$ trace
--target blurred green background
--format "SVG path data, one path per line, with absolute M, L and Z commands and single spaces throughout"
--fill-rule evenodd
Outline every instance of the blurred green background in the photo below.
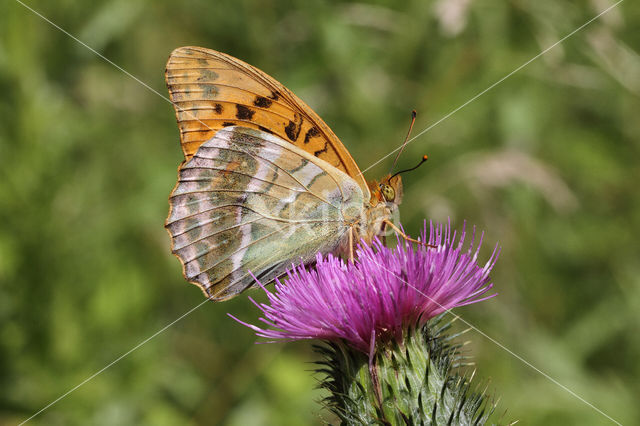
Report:
M 311 105 L 331 125 L 364 170 L 399 144 L 404 137 L 412 108 L 418 110 L 417 134 L 609 6 L 611 1 L 558 2 L 553 0 L 481 1 L 462 0 L 346 2 L 313 0 L 283 1 L 24 0 L 32 7 L 159 92 L 160 97 L 13 0 L 0 4 L 0 424 L 18 424 L 203 301 L 201 291 L 185 282 L 163 225 L 181 154 L 173 109 L 167 101 L 162 72 L 171 49 L 184 45 L 199 45 L 230 53 L 270 73 Z M 510 354 L 515 353 L 623 424 L 640 424 L 640 190 L 640 31 L 640 8 L 626 1 L 408 145 L 400 167 L 413 165 L 426 152 L 430 163 L 405 177 L 406 192 L 401 217 L 406 229 L 416 235 L 424 218 L 442 221 L 450 217 L 457 228 L 466 220 L 486 231 L 486 250 L 498 241 L 503 250 L 493 277 L 499 297 L 456 312 L 510 351 L 472 330 L 466 336 L 478 373 L 499 401 L 497 421 L 520 419 L 524 425 L 612 424 L 605 417 Z M 315 358 L 308 343 L 256 345 L 253 334 L 227 317 L 227 312 L 255 322 L 257 311 L 244 296 L 222 304 L 205 304 L 33 419 L 30 424 L 163 425 L 189 424 L 264 425 L 321 424 L 334 418 L 317 403 L 323 395 L 310 371 Z M 366 173 L 372 179 L 388 171 L 390 158 Z

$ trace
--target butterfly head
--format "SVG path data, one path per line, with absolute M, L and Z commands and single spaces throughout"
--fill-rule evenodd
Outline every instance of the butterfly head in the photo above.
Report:
M 369 187 L 372 195 L 371 204 L 375 205 L 379 203 L 391 203 L 397 206 L 401 203 L 403 192 L 402 180 L 400 174 L 417 169 L 419 167 L 428 159 L 428 155 L 424 155 L 419 163 L 415 167 L 397 172 L 393 175 L 389 174 L 384 177 L 379 183 L 375 181 L 369 183 Z
M 401 176 L 397 175 L 395 176 L 389 176 L 385 177 L 379 185 L 379 201 L 383 202 L 392 203 L 398 205 L 400 204 L 402 199 L 403 193 L 403 189 Z
M 401 176 L 397 175 L 395 176 L 387 175 L 380 181 L 375 181 L 369 182 L 369 186 L 371 193 L 371 204 L 376 205 L 380 203 L 399 205 L 401 202 L 403 194 L 403 189 Z
M 403 190 L 402 182 L 400 174 L 417 169 L 419 167 L 428 159 L 428 155 L 424 155 L 419 163 L 412 168 L 400 171 L 392 175 L 387 175 L 378 185 L 377 189 L 372 188 L 372 192 L 377 201 L 392 203 L 398 206 L 402 200 Z

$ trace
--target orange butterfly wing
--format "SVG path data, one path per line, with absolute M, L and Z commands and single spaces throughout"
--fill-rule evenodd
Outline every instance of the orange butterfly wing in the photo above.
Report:
M 352 177 L 359 185 L 368 199 L 369 191 L 366 181 L 352 157 L 334 133 L 312 109 L 279 82 L 258 69 L 238 59 L 220 52 L 199 47 L 180 47 L 172 52 L 167 63 L 165 76 L 171 100 L 174 106 L 180 131 L 181 143 L 186 161 L 192 157 L 200 145 L 211 138 L 220 128 L 236 125 L 257 129 L 276 135 L 332 165 Z

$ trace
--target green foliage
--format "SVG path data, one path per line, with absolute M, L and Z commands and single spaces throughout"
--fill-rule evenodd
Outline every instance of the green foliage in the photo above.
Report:
M 325 400 L 327 407 L 335 413 L 344 425 L 429 425 L 433 424 L 464 425 L 484 425 L 495 409 L 484 393 L 471 391 L 471 380 L 458 375 L 454 370 L 464 360 L 459 351 L 461 345 L 454 341 L 455 336 L 446 333 L 452 323 L 442 322 L 442 316 L 432 320 L 422 328 L 409 330 L 404 336 L 401 344 L 393 341 L 379 349 L 370 362 L 366 355 L 340 342 L 315 347 L 317 353 L 323 358 L 316 372 L 326 376 L 321 383 L 331 394 Z
M 167 102 L 162 72 L 171 49 L 184 45 L 200 45 L 230 53 L 270 73 L 309 103 L 332 126 L 364 170 L 400 144 L 406 132 L 412 108 L 418 111 L 416 135 L 597 14 L 608 2 L 413 0 L 404 1 L 236 0 L 98 0 L 24 1 L 158 92 L 159 96 L 12 0 L 0 2 L 0 389 L 0 423 L 17 424 L 203 301 L 200 291 L 183 280 L 178 260 L 172 257 L 163 223 L 181 155 L 172 105 Z M 430 162 L 406 176 L 401 218 L 408 232 L 415 235 L 424 218 L 474 224 L 487 231 L 487 248 L 498 240 L 503 249 L 493 277 L 500 297 L 456 312 L 491 337 L 623 424 L 640 424 L 640 362 L 640 262 L 640 167 L 640 78 L 640 9 L 628 0 L 419 137 L 407 147 L 398 167 L 410 167 L 426 152 Z M 307 344 L 255 346 L 253 335 L 226 317 L 227 311 L 251 322 L 257 310 L 244 297 L 222 304 L 204 305 L 33 419 L 33 424 L 309 424 L 335 420 L 314 401 L 327 395 L 315 390 L 304 363 L 314 359 Z M 474 330 L 466 335 L 481 378 L 488 378 L 508 416 L 531 425 L 610 424 L 609 420 Z M 373 179 L 389 171 L 391 157 L 364 174 Z

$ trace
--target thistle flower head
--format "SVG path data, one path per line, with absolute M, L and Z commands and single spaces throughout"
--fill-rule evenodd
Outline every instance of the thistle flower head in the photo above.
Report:
M 431 224 L 427 233 L 426 222 L 420 238 L 435 247 L 415 246 L 399 239 L 397 248 L 388 248 L 376 239 L 371 246 L 361 245 L 357 251 L 357 259 L 353 264 L 331 255 L 324 257 L 318 254 L 315 268 L 300 266 L 289 271 L 284 282 L 277 279 L 274 293 L 268 293 L 268 303 L 255 303 L 265 316 L 259 319 L 270 328 L 263 328 L 238 321 L 251 328 L 261 337 L 286 340 L 317 339 L 329 341 L 345 341 L 354 348 L 370 355 L 377 344 L 392 339 L 400 342 L 404 331 L 411 327 L 423 325 L 431 318 L 449 309 L 477 302 L 495 296 L 488 293 L 492 286 L 489 275 L 498 255 L 497 247 L 484 266 L 478 266 L 477 259 L 483 236 L 475 247 L 475 229 L 468 248 L 463 248 L 467 234 L 464 228 L 460 234 L 451 231 L 450 223 L 445 226 Z

